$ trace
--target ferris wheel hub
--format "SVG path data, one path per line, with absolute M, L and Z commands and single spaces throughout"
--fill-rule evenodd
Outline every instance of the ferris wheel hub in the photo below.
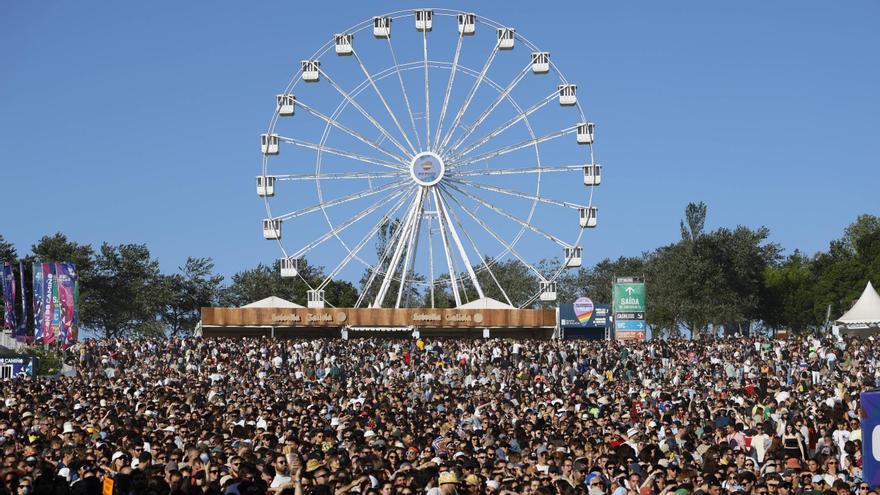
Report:
M 412 160 L 410 166 L 410 174 L 413 180 L 418 184 L 422 186 L 431 186 L 435 185 L 441 181 L 445 172 L 445 165 L 442 159 L 436 154 L 429 151 L 417 154 Z

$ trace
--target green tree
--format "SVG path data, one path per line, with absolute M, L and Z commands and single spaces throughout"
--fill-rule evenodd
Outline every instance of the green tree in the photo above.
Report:
M 780 250 L 778 245 L 768 242 L 769 230 L 763 227 L 754 230 L 741 226 L 732 230 L 724 228 L 705 233 L 706 205 L 702 203 L 689 203 L 680 225 L 682 241 L 659 249 L 649 256 L 647 271 L 651 280 L 648 312 L 650 320 L 662 329 L 673 333 L 681 326 L 696 337 L 706 332 L 710 325 L 744 332 L 751 322 L 760 317 L 765 270 L 777 262 Z
M 160 318 L 163 323 L 168 334 L 172 336 L 191 333 L 201 317 L 201 308 L 214 305 L 218 303 L 223 276 L 213 274 L 214 264 L 210 258 L 195 258 L 189 257 L 183 267 L 179 267 L 179 273 L 162 276 L 161 283 L 164 293 L 162 298 L 163 304 L 160 308 Z
M 276 293 L 277 276 L 272 268 L 259 263 L 255 268 L 238 272 L 232 276 L 230 285 L 223 289 L 221 293 L 220 303 L 222 306 L 239 307 L 274 295 L 282 297 Z
M 685 212 L 685 219 L 681 220 L 680 225 L 681 236 L 682 240 L 688 240 L 692 242 L 696 241 L 703 233 L 707 214 L 707 205 L 702 201 L 698 203 L 691 202 L 687 206 Z
M 347 281 L 338 281 L 334 280 L 329 282 L 325 289 L 325 299 L 327 303 L 335 307 L 354 307 L 358 297 L 358 292 L 354 285 Z
M 801 332 L 815 327 L 820 323 L 816 318 L 813 310 L 815 277 L 811 260 L 797 250 L 789 256 L 778 266 L 771 266 L 766 269 L 763 276 L 764 296 L 762 300 L 761 319 L 766 325 L 777 329 L 784 328 L 797 332 Z
M 309 264 L 304 257 L 297 261 L 298 276 L 293 278 L 281 278 L 278 263 L 271 267 L 261 264 L 252 269 L 241 271 L 232 276 L 230 285 L 220 290 L 219 299 L 220 305 L 238 307 L 272 296 L 276 296 L 303 306 L 307 306 L 307 292 L 310 286 L 316 288 L 321 285 L 326 277 L 323 268 Z M 357 290 L 349 281 L 328 281 L 325 287 L 325 300 L 328 305 L 336 307 L 352 307 L 357 299 Z
M 843 237 L 841 241 L 843 244 L 844 248 L 854 253 L 859 249 L 858 245 L 865 239 L 870 237 L 880 231 L 880 217 L 868 214 L 862 214 L 857 217 L 855 221 L 845 228 Z
M 828 251 L 817 254 L 813 262 L 816 278 L 812 308 L 813 318 L 819 322 L 824 322 L 828 306 L 830 305 L 832 318 L 839 316 L 849 309 L 860 295 L 869 280 L 877 281 L 880 276 L 880 218 L 872 215 L 860 215 L 854 222 L 845 228 L 843 237 L 830 243 Z
M 158 261 L 152 258 L 146 245 L 130 244 L 123 244 L 116 246 L 104 243 L 95 259 L 94 276 L 90 284 L 89 290 L 96 303 L 88 314 L 83 314 L 83 325 L 97 331 L 107 338 L 113 338 L 136 334 L 152 334 L 161 333 L 161 324 L 158 318 L 162 306 L 167 303 L 163 299 L 167 294 L 162 284 Z
M 5 240 L 2 234 L 0 234 L 0 262 L 7 261 L 17 261 L 17 252 L 15 246 L 11 243 Z

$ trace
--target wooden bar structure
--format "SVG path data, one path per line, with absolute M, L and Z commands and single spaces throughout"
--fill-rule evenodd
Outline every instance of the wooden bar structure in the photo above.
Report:
M 445 308 L 403 308 L 399 309 L 379 308 L 250 308 L 203 307 L 202 312 L 202 336 L 338 336 L 341 329 L 370 329 L 380 334 L 383 330 L 399 333 L 403 330 L 414 330 L 430 335 L 463 336 L 481 334 L 484 329 L 491 329 L 495 336 L 542 336 L 555 329 L 557 317 L 555 309 L 467 309 Z

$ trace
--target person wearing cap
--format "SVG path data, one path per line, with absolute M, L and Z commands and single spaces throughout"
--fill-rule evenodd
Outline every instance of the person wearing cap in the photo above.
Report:
M 117 451 L 112 454 L 111 459 L 111 463 L 110 468 L 111 472 L 115 473 L 119 473 L 125 471 L 129 467 L 130 461 L 129 455 L 122 451 Z

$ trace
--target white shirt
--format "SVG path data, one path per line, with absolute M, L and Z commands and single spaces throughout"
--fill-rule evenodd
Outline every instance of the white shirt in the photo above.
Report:
M 285 484 L 290 482 L 292 478 L 289 476 L 282 475 L 276 473 L 276 474 L 269 488 L 278 488 Z

